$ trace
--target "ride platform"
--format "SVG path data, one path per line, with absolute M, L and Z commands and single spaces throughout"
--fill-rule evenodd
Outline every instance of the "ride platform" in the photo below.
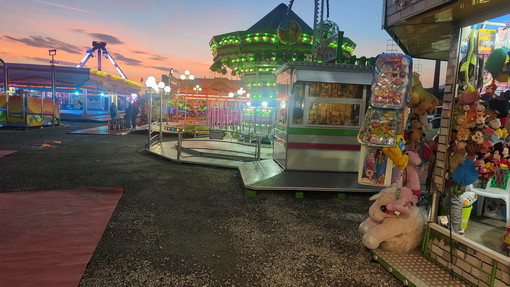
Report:
M 227 140 L 189 139 L 182 141 L 181 152 L 178 157 L 177 141 L 169 141 L 161 143 L 156 143 L 148 150 L 152 153 L 174 161 L 239 169 L 248 195 L 255 195 L 257 191 L 295 191 L 298 198 L 305 191 L 357 192 L 378 192 L 378 188 L 357 184 L 357 173 L 298 171 L 287 171 L 280 167 L 272 158 L 272 148 L 268 146 L 260 147 L 260 160 L 256 161 L 256 146 L 252 145 L 240 144 Z

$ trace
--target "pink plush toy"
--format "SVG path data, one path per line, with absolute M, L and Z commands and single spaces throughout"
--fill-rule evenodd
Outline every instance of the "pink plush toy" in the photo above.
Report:
M 407 187 L 403 187 L 401 188 L 397 188 L 396 192 L 396 196 L 397 200 L 387 205 L 387 210 L 393 213 L 398 216 L 409 216 L 411 212 L 411 208 L 418 202 L 418 197 Z
M 379 247 L 386 250 L 401 253 L 409 252 L 419 246 L 423 237 L 423 232 L 426 220 L 426 214 L 425 210 L 407 201 L 407 206 L 402 205 L 401 199 L 407 198 L 406 200 L 414 196 L 408 188 L 389 187 L 382 190 L 377 194 L 373 195 L 369 200 L 376 200 L 369 209 L 369 217 L 359 225 L 358 229 L 363 235 L 362 242 L 368 249 L 376 249 Z M 388 210 L 388 206 L 392 206 L 409 210 L 407 216 L 402 213 L 398 216 L 395 211 Z M 400 197 L 397 199 L 398 190 L 400 190 Z M 401 194 L 404 190 L 405 195 Z
M 392 183 L 399 187 L 403 186 L 408 187 L 417 198 L 418 200 L 421 196 L 421 184 L 419 179 L 418 168 L 422 161 L 419 155 L 415 150 L 409 149 L 405 153 L 408 157 L 408 164 L 404 170 L 402 171 L 395 168 L 392 171 Z

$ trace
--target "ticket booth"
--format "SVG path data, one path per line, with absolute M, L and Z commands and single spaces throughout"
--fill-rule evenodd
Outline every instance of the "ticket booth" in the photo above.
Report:
M 285 170 L 296 171 L 357 172 L 360 158 L 360 145 L 356 139 L 366 108 L 367 99 L 372 81 L 372 66 L 340 64 L 323 64 L 303 62 L 294 62 L 285 64 L 276 70 L 277 82 L 277 112 L 273 153 L 273 159 Z

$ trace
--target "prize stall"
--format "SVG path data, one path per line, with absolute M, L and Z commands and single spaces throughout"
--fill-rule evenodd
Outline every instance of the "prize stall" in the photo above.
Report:
M 275 127 L 275 135 L 273 149 L 273 158 L 284 170 L 295 171 L 356 172 L 359 164 L 360 146 L 356 139 L 366 107 L 367 97 L 372 79 L 372 66 L 340 64 L 325 64 L 305 62 L 294 62 L 285 64 L 276 70 L 278 87 L 277 92 L 277 113 Z
M 423 230 L 415 229 L 415 233 L 423 233 L 421 245 L 420 256 L 404 248 L 395 248 L 395 241 L 389 234 L 396 231 L 393 225 L 378 234 L 371 229 L 378 226 L 368 219 L 360 225 L 364 245 L 373 250 L 373 257 L 407 285 L 434 286 L 510 286 L 510 206 L 510 189 L 508 119 L 510 109 L 508 83 L 510 72 L 508 30 L 510 26 L 510 6 L 506 0 L 468 1 L 427 1 L 423 0 L 405 1 L 385 0 L 384 5 L 384 29 L 393 37 L 405 54 L 415 58 L 421 58 L 447 62 L 440 127 L 431 144 L 434 151 L 431 161 L 430 178 L 425 196 L 418 202 L 409 183 L 400 184 L 401 188 L 387 187 L 373 198 L 375 206 L 385 209 L 385 218 L 403 220 L 408 219 L 413 210 L 425 207 L 427 214 Z M 405 173 L 413 159 L 406 151 L 413 151 L 413 118 L 417 110 L 414 105 L 409 111 L 403 138 L 407 145 L 399 150 L 398 158 L 407 157 L 401 167 L 393 160 L 393 171 Z M 412 80 L 408 98 L 411 103 L 416 89 Z M 379 201 L 388 196 L 391 190 L 396 198 L 383 204 Z M 406 226 L 400 226 L 398 231 L 402 233 Z M 365 131 L 362 125 L 360 136 Z M 407 234 L 414 241 L 415 236 Z M 414 222 L 415 227 L 422 224 Z M 385 153 L 389 158 L 392 153 Z

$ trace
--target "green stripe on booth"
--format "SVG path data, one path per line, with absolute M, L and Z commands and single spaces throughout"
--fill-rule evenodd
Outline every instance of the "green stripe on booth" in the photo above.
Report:
M 358 132 L 358 130 L 354 130 L 326 129 L 321 129 L 299 128 L 288 128 L 287 133 L 290 134 L 298 134 L 319 135 L 331 135 L 352 136 L 357 136 Z

